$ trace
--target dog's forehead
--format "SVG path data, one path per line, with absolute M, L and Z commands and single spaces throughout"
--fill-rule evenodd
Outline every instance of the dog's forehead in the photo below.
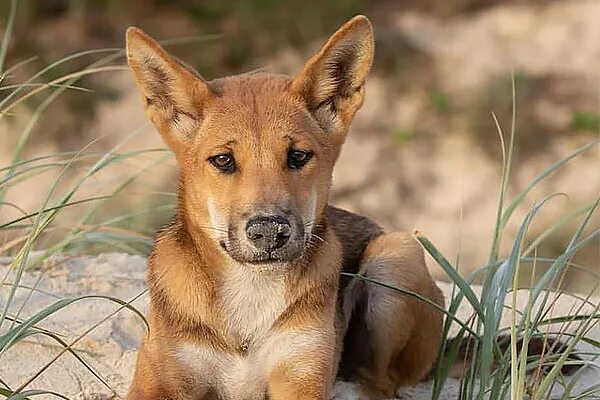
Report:
M 228 97 L 260 96 L 276 95 L 287 90 L 292 80 L 287 75 L 268 73 L 257 71 L 215 79 L 209 82 L 209 85 L 217 94 Z
M 310 135 L 320 128 L 319 127 L 299 98 L 288 92 L 290 78 L 282 75 L 259 73 L 250 73 L 211 81 L 210 85 L 217 94 L 209 113 L 211 122 L 219 128 L 229 130 L 232 134 L 243 133 L 253 133 L 253 135 L 271 135 L 306 134 Z

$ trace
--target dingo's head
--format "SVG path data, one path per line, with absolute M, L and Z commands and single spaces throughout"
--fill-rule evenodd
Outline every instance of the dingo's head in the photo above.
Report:
M 189 67 L 172 57 L 151 38 L 138 29 L 130 27 L 127 32 L 127 59 L 142 95 L 147 114 L 177 158 L 180 168 L 180 214 L 188 229 L 212 239 L 234 260 L 250 264 L 286 265 L 306 254 L 314 238 L 318 240 L 318 230 L 328 199 L 333 167 L 355 112 L 361 107 L 365 93 L 364 84 L 373 60 L 374 43 L 371 25 L 366 17 L 358 16 L 349 21 L 331 37 L 294 78 L 266 73 L 251 73 L 207 81 Z

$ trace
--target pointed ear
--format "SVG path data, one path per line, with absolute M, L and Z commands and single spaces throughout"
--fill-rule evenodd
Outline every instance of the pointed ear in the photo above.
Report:
M 208 85 L 194 70 L 168 54 L 159 44 L 141 30 L 134 27 L 129 27 L 126 34 L 126 51 L 128 64 L 134 74 L 137 85 L 142 95 L 147 115 L 157 128 L 168 145 L 174 150 L 193 138 L 203 118 L 202 111 L 205 105 L 213 95 Z
M 371 67 L 374 54 L 374 39 L 372 27 L 368 19 L 363 16 L 357 16 L 342 26 L 306 64 L 300 74 L 291 83 L 290 90 L 302 96 L 309 110 L 326 132 L 346 132 L 355 113 L 363 103 L 365 93 L 364 86 L 366 77 Z

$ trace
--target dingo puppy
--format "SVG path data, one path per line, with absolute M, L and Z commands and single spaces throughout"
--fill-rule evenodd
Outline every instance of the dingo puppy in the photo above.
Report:
M 359 15 L 340 28 L 294 77 L 256 72 L 207 81 L 168 53 L 138 28 L 127 30 L 127 58 L 141 93 L 147 114 L 177 158 L 180 170 L 177 216 L 159 232 L 147 267 L 151 301 L 149 313 L 150 332 L 143 341 L 128 399 L 188 399 L 261 400 L 328 399 L 336 377 L 358 383 L 366 400 L 391 397 L 397 387 L 415 382 L 427 374 L 436 358 L 442 331 L 442 314 L 430 305 L 356 278 L 352 279 L 339 275 L 344 270 L 418 293 L 443 306 L 443 297 L 427 270 L 420 245 L 406 232 L 385 233 L 374 221 L 328 205 L 333 168 L 352 120 L 365 98 L 365 81 L 373 60 L 374 44 L 373 30 L 367 18 Z

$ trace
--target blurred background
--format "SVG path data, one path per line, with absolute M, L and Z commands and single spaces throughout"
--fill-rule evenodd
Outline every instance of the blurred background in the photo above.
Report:
M 381 0 L 282 1 L 268 0 L 178 0 L 19 0 L 6 57 L 2 86 L 47 82 L 98 64 L 125 65 L 121 54 L 126 26 L 135 25 L 163 41 L 170 51 L 194 67 L 207 79 L 263 68 L 294 75 L 309 55 L 340 25 L 359 12 L 370 17 L 377 37 L 375 64 L 367 85 L 367 99 L 356 120 L 335 171 L 332 204 L 370 216 L 388 228 L 422 231 L 465 274 L 486 263 L 495 223 L 502 168 L 502 149 L 493 111 L 507 139 L 511 129 L 512 101 L 512 75 L 516 84 L 516 140 L 508 192 L 509 198 L 516 196 L 544 169 L 584 145 L 597 139 L 600 131 L 600 2 L 596 0 Z M 154 230 L 172 215 L 177 178 L 175 163 L 144 116 L 131 74 L 123 67 L 84 76 L 47 103 L 48 95 L 33 95 L 11 108 L 0 120 L 0 168 L 45 155 L 68 154 L 84 149 L 101 154 L 118 146 L 119 152 L 143 151 L 98 173 L 79 187 L 77 198 L 112 195 L 86 222 L 112 232 L 112 242 L 97 246 L 105 237 L 92 230 L 60 250 L 115 251 L 146 252 Z M 600 193 L 600 152 L 596 146 L 578 156 L 541 182 L 526 198 L 509 223 L 500 253 L 506 255 L 521 221 L 533 204 L 552 192 L 563 192 L 569 195 L 553 200 L 540 214 L 530 229 L 531 238 L 555 227 L 537 250 L 548 257 L 562 253 L 579 221 L 556 224 L 591 203 Z M 61 168 L 44 167 L 4 189 L 0 225 L 38 210 L 52 186 L 68 187 L 91 163 L 78 159 L 65 174 Z M 51 233 L 37 245 L 41 247 L 58 244 L 89 209 L 76 204 L 65 209 Z M 576 263 L 600 273 L 600 247 L 597 240 L 578 253 Z M 572 268 L 562 283 L 568 290 L 585 291 L 597 282 Z M 20 237 L 18 227 L 0 233 L 0 253 L 10 255 Z M 0 1 L 1 35 L 6 38 L 11 1 Z M 35 74 L 60 59 L 38 78 L 28 81 Z M 77 54 L 90 49 L 107 49 L 93 54 Z M 600 227 L 597 213 L 590 229 Z M 0 92 L 0 101 L 8 96 L 9 89 Z M 443 273 L 432 267 L 435 277 L 443 278 Z

